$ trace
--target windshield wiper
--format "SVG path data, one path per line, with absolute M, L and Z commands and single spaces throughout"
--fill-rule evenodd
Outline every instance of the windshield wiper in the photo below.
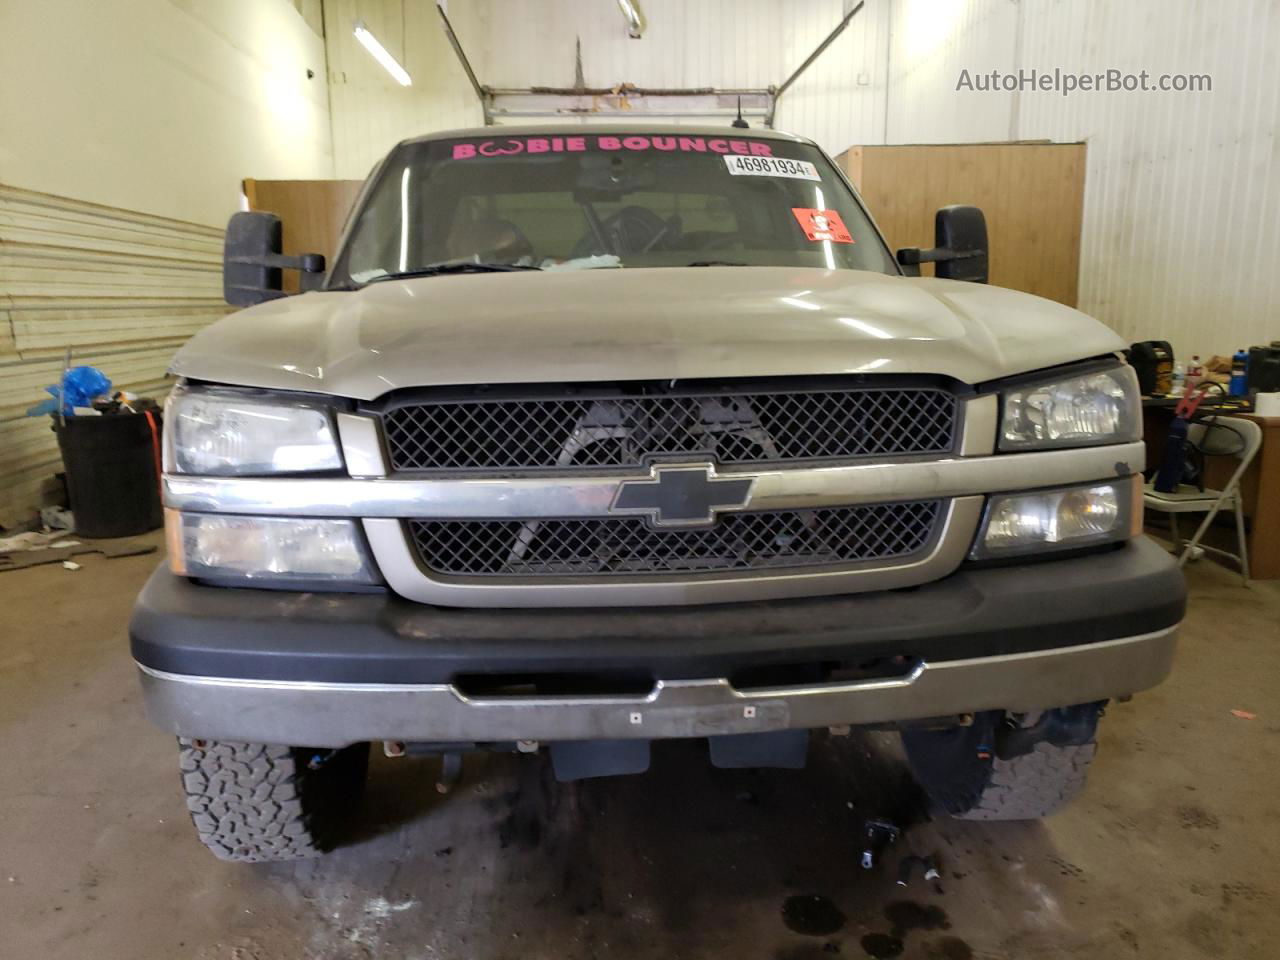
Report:
M 504 272 L 540 270 L 539 266 L 480 262 L 465 260 L 459 260 L 426 265 L 412 269 L 382 274 L 368 279 L 368 283 L 383 281 L 450 274 L 469 273 Z
M 745 266 L 749 265 L 743 262 L 720 260 L 701 260 L 688 263 L 687 266 L 696 267 L 727 266 Z

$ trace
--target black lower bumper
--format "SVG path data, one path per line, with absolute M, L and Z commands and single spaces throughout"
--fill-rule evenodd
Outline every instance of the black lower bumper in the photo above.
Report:
M 311 594 L 202 586 L 158 569 L 140 595 L 130 627 L 133 657 L 149 670 L 200 677 L 336 683 L 447 684 L 464 675 L 629 672 L 660 680 L 729 677 L 751 669 L 905 656 L 935 662 L 997 656 L 1082 645 L 1155 632 L 1178 624 L 1185 609 L 1185 585 L 1172 559 L 1153 542 L 1142 537 L 1112 552 L 1014 566 L 964 569 L 941 581 L 905 590 L 826 598 L 701 607 L 555 610 L 444 609 L 409 602 L 388 594 Z

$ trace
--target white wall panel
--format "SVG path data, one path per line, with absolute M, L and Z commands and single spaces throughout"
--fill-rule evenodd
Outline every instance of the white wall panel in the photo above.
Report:
M 221 227 L 237 208 L 242 178 L 320 178 L 332 176 L 324 45 L 289 0 L 116 0 L 96 4 L 80 0 L 41 0 L 37 2 L 0 2 L 0 183 Z
M 518 16 L 500 15 L 511 8 L 499 2 L 467 5 L 481 11 L 470 36 L 462 36 L 483 83 L 494 87 L 525 88 L 532 86 L 568 87 L 574 85 L 577 44 L 580 40 L 585 86 L 613 89 L 623 84 L 663 88 L 762 88 L 781 84 L 843 18 L 847 5 L 841 0 L 700 0 L 694 3 L 677 0 L 643 0 L 648 25 L 641 39 L 630 38 L 618 6 L 610 0 L 554 0 Z M 878 0 L 870 0 L 845 31 L 783 99 L 775 123 L 838 151 L 852 142 L 881 137 L 884 120 L 884 74 L 888 6 Z M 616 119 L 613 102 L 603 102 L 606 119 Z M 455 0 L 452 12 L 464 8 Z
M 641 0 L 648 24 L 642 39 L 629 38 L 622 14 L 614 0 L 553 0 L 521 8 L 523 16 L 498 15 L 512 8 L 500 2 L 489 4 L 486 43 L 473 45 L 482 82 L 494 87 L 573 86 L 576 40 L 581 39 L 584 78 L 587 86 L 611 87 L 623 82 L 656 87 L 762 87 L 781 80 L 783 50 L 779 40 L 782 4 L 777 0 Z
M 880 142 L 905 144 L 997 141 L 1008 139 L 1015 96 L 1009 93 L 973 93 L 956 90 L 963 69 L 976 73 L 993 69 L 1010 70 L 1016 61 L 1016 39 L 1019 10 L 1035 6 L 1036 0 L 882 0 L 890 9 L 888 121 Z
M 372 167 L 401 139 L 436 131 L 482 124 L 481 107 L 445 36 L 434 2 L 387 0 L 325 0 L 324 9 L 336 175 L 340 179 L 364 179 Z M 412 86 L 402 88 L 353 37 L 353 24 L 360 19 L 409 72 Z M 477 4 L 453 3 L 449 13 L 470 54 L 478 46 L 473 25 L 481 10 Z
M 162 376 L 175 350 L 191 334 L 228 310 L 221 298 L 221 228 L 239 205 L 242 178 L 326 178 L 333 175 L 324 43 L 290 0 L 113 0 L 109 3 L 43 0 L 36 2 L 0 2 L 0 416 L 0 527 L 29 520 L 62 467 L 47 418 L 26 419 L 22 411 L 44 398 L 44 387 L 57 382 L 66 346 L 74 349 L 73 363 L 99 366 L 119 387 L 154 396 L 168 388 Z
M 665 88 L 763 88 L 781 83 L 836 26 L 848 8 L 846 0 L 698 0 L 647 0 L 642 4 L 648 25 L 641 40 L 628 37 L 623 17 L 612 0 L 546 0 L 535 5 L 516 5 L 504 0 L 452 0 L 448 14 L 482 84 L 496 88 L 573 87 L 579 40 L 585 86 L 612 89 L 624 84 Z M 433 5 L 393 0 L 327 0 L 325 7 L 336 164 L 339 177 L 362 177 L 393 144 L 408 136 L 481 123 L 481 108 L 442 33 Z M 849 27 L 783 99 L 775 125 L 813 138 L 832 151 L 884 136 L 889 6 L 882 0 L 870 0 Z M 415 78 L 411 88 L 400 88 L 353 40 L 350 25 L 361 18 Z M 537 118 L 520 122 L 562 122 L 616 117 L 617 100 L 601 100 L 602 115 Z
M 885 121 L 887 53 L 889 6 L 881 0 L 868 0 L 846 29 L 781 99 L 775 126 L 813 139 L 833 155 L 856 143 L 873 143 L 882 141 Z M 847 4 L 810 0 L 806 2 L 783 4 L 782 36 L 787 53 L 781 79 L 791 74 L 843 18 Z
M 1124 4 L 1043 2 L 1032 7 L 1026 20 L 1022 56 L 1028 64 L 1061 65 L 1084 72 L 1146 69 L 1153 73 L 1208 73 L 1213 81 L 1212 93 L 1136 92 L 1021 96 L 1018 136 L 1089 141 L 1089 152 L 1081 274 L 1081 305 L 1131 339 L 1169 338 L 1179 355 L 1227 353 L 1241 346 L 1280 338 L 1280 274 L 1270 265 L 1280 241 L 1280 148 L 1280 87 L 1274 79 L 1274 65 L 1280 57 L 1280 6 L 1271 0 L 1229 0 L 1213 5 L 1142 2 Z
M 1280 87 L 1268 73 L 1280 55 L 1280 6 L 1272 0 L 1227 0 L 1219 4 L 1170 4 L 1156 0 L 892 0 L 887 137 L 889 143 L 970 142 L 1026 138 L 1089 143 L 1080 278 L 1080 305 L 1131 339 L 1171 339 L 1179 355 L 1227 353 L 1240 346 L 1280 337 L 1280 320 L 1275 309 L 1280 283 L 1266 258 L 1280 240 L 1280 163 L 1276 138 L 1280 117 Z M 1208 73 L 1214 81 L 1211 93 L 1143 92 L 979 92 L 955 90 L 961 72 L 1034 70 L 1093 74 L 1112 69 L 1136 73 Z

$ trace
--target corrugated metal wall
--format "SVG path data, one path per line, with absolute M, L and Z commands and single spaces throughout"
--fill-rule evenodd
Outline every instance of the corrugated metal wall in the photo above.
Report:
M 1280 337 L 1280 272 L 1272 265 L 1280 242 L 1280 87 L 1273 72 L 1280 57 L 1280 5 L 1273 0 L 1228 0 L 1213 4 L 1179 4 L 1173 16 L 1167 4 L 1147 3 L 1044 3 L 1026 18 L 1021 58 L 1027 64 L 1071 64 L 1080 71 L 1145 68 L 1153 72 L 1208 73 L 1213 81 L 1212 93 L 1107 93 L 1070 97 L 1024 94 L 1019 101 L 1017 137 L 1088 140 L 1089 150 L 1081 272 L 1081 307 L 1106 321 L 1130 339 L 1169 338 L 1180 355 L 1228 353 L 1239 347 Z
M 887 52 L 889 95 L 884 142 L 897 144 L 986 142 L 1010 139 L 1010 120 L 1014 95 L 1007 93 L 970 94 L 956 91 L 957 81 L 963 68 L 973 72 L 1013 69 L 1019 9 L 1031 14 L 1043 4 L 1035 0 L 1020 5 L 1016 0 L 884 0 L 890 11 L 889 48 Z
M 886 118 L 886 74 L 890 21 L 888 4 L 882 0 L 869 0 L 837 39 L 781 99 L 775 126 L 814 139 L 834 156 L 852 145 L 883 143 Z M 853 4 L 817 0 L 782 5 L 783 38 L 788 51 L 780 78 L 790 75 L 829 33 Z
M 648 24 L 642 39 L 630 39 L 617 3 L 594 0 L 558 0 L 522 17 L 498 16 L 500 5 L 489 4 L 485 25 L 485 43 L 473 45 L 482 82 L 496 87 L 571 86 L 574 81 L 576 40 L 581 39 L 584 78 L 588 86 L 611 86 L 624 81 L 646 87 L 763 87 L 784 79 L 789 42 L 783 35 L 785 24 L 808 23 L 822 13 L 833 27 L 840 17 L 841 0 L 791 4 L 797 16 L 787 18 L 782 0 L 701 0 L 695 4 L 676 0 L 641 0 Z
M 1280 88 L 1271 72 L 1280 54 L 1280 5 L 1273 0 L 1228 0 L 1215 4 L 1169 4 L 1150 0 L 1121 3 L 1094 0 L 893 0 L 889 112 L 889 142 L 968 142 L 1003 139 L 1040 139 L 1089 143 L 1080 279 L 1080 306 L 1131 339 L 1171 339 L 1178 355 L 1228 353 L 1239 346 L 1280 338 L 1280 276 L 1269 264 L 1280 240 L 1280 147 Z M 1098 73 L 1112 68 L 1127 72 L 1210 74 L 1213 92 L 984 93 L 955 90 L 961 68 L 977 71 L 1032 69 Z
M 221 229 L 0 186 L 0 527 L 28 520 L 61 464 L 48 418 L 25 418 L 24 410 L 45 397 L 44 387 L 58 381 L 66 346 L 73 346 L 73 363 L 100 367 L 118 387 L 155 397 L 168 390 L 163 374 L 176 348 L 193 333 L 230 309 L 221 300 Z
M 450 12 L 468 10 L 471 18 L 458 31 L 483 83 L 494 87 L 570 86 L 574 83 L 576 44 L 580 39 L 584 80 L 588 87 L 613 87 L 623 82 L 652 87 L 764 88 L 782 83 L 842 19 L 853 0 L 698 0 L 642 0 L 648 26 L 641 40 L 629 38 L 617 4 L 606 0 L 568 0 L 540 5 L 535 16 L 503 16 L 508 7 L 493 3 L 463 4 L 455 1 Z M 881 0 L 869 0 L 847 29 L 782 100 L 776 125 L 812 137 L 836 152 L 855 142 L 878 142 L 883 134 L 888 6 Z

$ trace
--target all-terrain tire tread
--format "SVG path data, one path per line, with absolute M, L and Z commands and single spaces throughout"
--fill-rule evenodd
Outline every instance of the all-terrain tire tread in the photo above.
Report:
M 341 769 L 308 769 L 308 758 L 316 752 L 288 746 L 179 738 L 180 762 L 186 804 L 201 842 L 221 860 L 249 863 L 314 858 L 329 848 L 336 824 L 332 793 L 334 784 L 319 783 L 320 777 L 346 779 L 346 792 L 357 791 L 364 781 L 367 746 L 363 758 L 342 750 L 327 761 Z
M 951 813 L 958 819 L 995 821 L 1037 819 L 1055 812 L 1071 801 L 1084 787 L 1088 769 L 1096 752 L 1096 742 L 1077 745 L 1057 746 L 1041 741 L 1029 752 L 1009 759 L 993 758 L 990 779 L 969 810 Z

